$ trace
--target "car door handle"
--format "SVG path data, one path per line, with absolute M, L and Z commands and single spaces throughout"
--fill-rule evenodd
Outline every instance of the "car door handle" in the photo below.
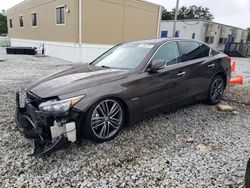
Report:
M 187 72 L 181 72 L 176 75 L 179 77 L 184 76 L 186 73 Z
M 216 65 L 215 64 L 212 64 L 208 65 L 208 68 L 212 68 Z

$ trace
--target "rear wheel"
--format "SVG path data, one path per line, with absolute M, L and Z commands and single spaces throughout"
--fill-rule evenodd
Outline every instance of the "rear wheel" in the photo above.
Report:
M 224 92 L 225 86 L 225 82 L 223 77 L 219 75 L 217 75 L 212 81 L 210 84 L 210 88 L 209 89 L 207 101 L 209 104 L 214 105 L 218 104 L 222 99 Z
M 122 104 L 117 100 L 115 99 L 106 99 L 98 102 L 93 105 L 88 112 L 85 121 L 83 129 L 83 134 L 88 138 L 94 141 L 99 142 L 104 142 L 108 141 L 112 139 L 118 134 L 122 127 L 124 123 L 124 112 Z

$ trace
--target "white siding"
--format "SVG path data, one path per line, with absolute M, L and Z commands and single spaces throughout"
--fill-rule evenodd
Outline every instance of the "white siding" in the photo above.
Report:
M 195 39 L 200 40 L 204 40 L 203 30 L 204 22 L 200 21 L 195 21 L 197 22 L 192 21 L 188 22 L 184 22 L 178 21 L 176 25 L 176 31 L 180 31 L 180 33 L 179 37 L 182 38 L 186 38 L 191 39 L 193 34 L 194 32 L 195 34 Z M 172 37 L 173 31 L 173 22 L 171 21 L 162 21 L 161 26 L 160 33 L 160 37 L 162 31 L 168 31 L 168 37 Z
M 239 42 L 243 39 L 244 42 L 246 42 L 246 31 L 242 29 L 213 22 L 204 21 L 200 20 L 189 20 L 183 21 L 179 20 L 176 24 L 176 31 L 179 31 L 179 37 L 182 38 L 186 38 L 191 39 L 194 32 L 195 34 L 195 39 L 205 42 L 205 38 L 208 37 L 214 37 L 214 42 L 208 45 L 219 50 L 224 50 L 225 46 L 224 44 L 219 44 L 220 37 L 221 38 L 228 38 L 229 34 L 230 35 L 234 38 L 234 42 Z M 170 20 L 171 21 L 162 21 L 161 26 L 160 33 L 160 37 L 162 31 L 168 31 L 168 37 L 172 37 L 173 28 L 174 22 Z
M 15 39 L 11 39 L 11 45 L 14 46 L 18 46 L 37 47 L 40 53 L 41 53 L 42 45 L 43 43 L 45 47 L 45 55 L 47 55 L 63 59 L 74 62 L 79 62 L 88 63 L 92 61 L 106 51 L 112 47 L 111 45 L 100 45 L 84 44 L 80 45 L 75 43 L 63 43 L 57 42 L 39 41 L 31 40 Z

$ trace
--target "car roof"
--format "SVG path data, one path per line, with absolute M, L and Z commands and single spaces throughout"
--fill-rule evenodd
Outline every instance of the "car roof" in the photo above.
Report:
M 202 42 L 194 39 L 190 39 L 180 38 L 173 37 L 171 38 L 159 38 L 155 39 L 143 40 L 131 42 L 129 43 L 140 43 L 138 44 L 142 43 L 155 44 L 155 45 L 157 44 L 161 44 L 165 42 L 176 41 L 191 41 L 195 42 L 204 43 Z

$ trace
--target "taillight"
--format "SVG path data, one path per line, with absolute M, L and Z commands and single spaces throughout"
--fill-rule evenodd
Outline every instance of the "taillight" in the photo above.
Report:
M 230 64 L 232 60 L 231 57 L 227 56 L 227 60 L 228 60 Z

